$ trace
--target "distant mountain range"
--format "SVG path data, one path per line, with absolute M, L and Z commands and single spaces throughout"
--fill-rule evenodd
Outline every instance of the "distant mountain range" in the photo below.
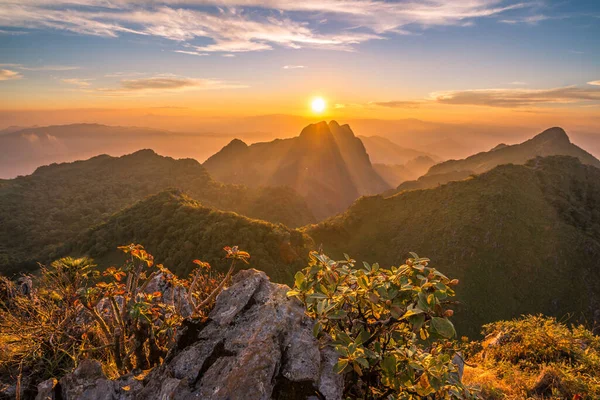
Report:
M 577 158 L 562 156 L 532 159 L 525 165 L 503 165 L 470 179 L 441 186 L 434 189 L 409 191 L 389 197 L 377 196 L 361 198 L 344 213 L 306 229 L 317 245 L 322 244 L 324 251 L 340 258 L 344 252 L 357 259 L 389 265 L 400 265 L 411 250 L 432 259 L 433 266 L 462 282 L 457 288 L 458 297 L 462 304 L 457 312 L 457 326 L 466 328 L 466 333 L 476 335 L 481 324 L 500 319 L 508 319 L 525 313 L 541 313 L 562 317 L 572 312 L 574 319 L 585 318 L 588 322 L 600 320 L 600 212 L 600 169 L 581 163 Z
M 280 222 L 292 227 L 314 222 L 314 218 L 303 199 L 291 189 L 285 187 L 252 189 L 244 186 L 224 184 L 214 181 L 197 161 L 190 159 L 176 160 L 158 155 L 150 150 L 144 150 L 117 158 L 103 155 L 84 161 L 46 166 L 39 168 L 31 175 L 10 180 L 0 180 L 0 271 L 6 272 L 35 268 L 37 261 L 45 261 L 56 256 L 56 250 L 73 237 L 106 220 L 113 214 L 149 196 L 169 188 L 181 189 L 204 205 L 218 209 L 235 211 L 247 216 L 274 222 Z
M 439 156 L 429 153 L 410 148 L 403 147 L 386 138 L 379 136 L 357 136 L 363 143 L 372 163 L 375 164 L 404 165 L 418 158 L 426 158 L 430 159 L 435 163 L 441 162 L 442 160 Z
M 0 148 L 2 152 L 0 159 L 0 178 L 12 178 L 17 176 L 31 174 L 38 166 L 59 162 L 69 162 L 88 158 L 101 154 L 107 154 L 118 156 L 131 153 L 142 148 L 152 148 L 159 153 L 178 158 L 195 158 L 202 161 L 218 150 L 230 140 L 232 136 L 220 135 L 182 133 L 146 128 L 110 126 L 95 124 L 75 124 L 69 125 L 24 128 L 12 126 L 0 132 Z
M 600 161 L 584 150 L 572 143 L 563 128 L 554 127 L 549 129 L 522 143 L 513 145 L 500 144 L 489 151 L 476 154 L 461 160 L 450 160 L 437 164 L 430 168 L 428 172 L 417 180 L 405 182 L 398 186 L 396 191 L 431 188 L 452 181 L 463 179 L 475 174 L 480 174 L 502 164 L 524 164 L 529 160 L 538 156 L 565 155 L 577 157 L 582 163 L 600 167 Z
M 264 221 L 255 220 L 230 212 L 225 212 L 206 207 L 179 191 L 169 190 L 147 198 L 115 214 L 89 231 L 85 231 L 56 251 L 61 255 L 89 255 L 103 267 L 120 262 L 123 256 L 117 246 L 132 243 L 142 243 L 149 252 L 154 255 L 156 263 L 162 263 L 181 277 L 187 276 L 196 266 L 191 261 L 198 258 L 211 264 L 214 269 L 225 272 L 230 264 L 223 258 L 223 247 L 237 245 L 251 254 L 252 267 L 265 271 L 276 282 L 291 282 L 296 271 L 304 267 L 310 249 L 314 247 L 311 239 L 300 231 Z
M 231 142 L 219 152 L 208 159 L 203 165 L 214 178 L 223 182 L 242 184 L 254 187 L 265 185 L 274 186 L 289 186 L 305 198 L 316 218 L 326 217 L 342 211 L 360 196 L 379 193 L 390 187 L 374 169 L 363 144 L 353 133 L 348 125 L 340 125 L 332 120 L 329 124 L 322 122 L 310 125 L 303 129 L 298 137 L 250 145 L 236 139 Z

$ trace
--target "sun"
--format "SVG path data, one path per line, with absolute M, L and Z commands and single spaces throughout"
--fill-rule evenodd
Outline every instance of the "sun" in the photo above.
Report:
M 314 113 L 321 113 L 325 110 L 326 106 L 326 104 L 325 100 L 321 97 L 317 97 L 312 100 L 311 104 L 311 108 Z

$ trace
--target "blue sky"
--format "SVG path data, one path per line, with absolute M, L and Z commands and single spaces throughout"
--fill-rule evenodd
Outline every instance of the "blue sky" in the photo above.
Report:
M 600 1 L 427 0 L 423 1 L 337 0 L 272 0 L 263 2 L 252 0 L 158 0 L 154 1 L 96 0 L 51 1 L 43 0 L 0 0 L 0 109 L 67 107 L 193 106 L 206 112 L 252 114 L 301 112 L 309 96 L 325 96 L 332 111 L 387 117 L 434 113 L 442 115 L 469 113 L 471 109 L 533 110 L 558 108 L 562 112 L 588 116 L 598 112 L 600 93 Z

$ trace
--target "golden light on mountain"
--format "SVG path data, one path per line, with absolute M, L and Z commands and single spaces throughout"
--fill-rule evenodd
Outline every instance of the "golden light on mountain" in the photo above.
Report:
M 326 104 L 325 100 L 321 97 L 317 97 L 312 100 L 311 104 L 311 108 L 314 113 L 322 113 L 326 108 Z

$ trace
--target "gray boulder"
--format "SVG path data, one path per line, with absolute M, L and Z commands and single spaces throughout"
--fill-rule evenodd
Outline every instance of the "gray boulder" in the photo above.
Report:
M 146 378 L 146 385 L 142 391 L 136 394 L 136 399 L 200 399 L 227 400 L 307 399 L 313 397 L 330 400 L 342 399 L 343 377 L 332 372 L 333 364 L 338 360 L 335 352 L 329 348 L 320 349 L 319 343 L 312 335 L 313 321 L 305 316 L 303 307 L 298 301 L 287 297 L 288 286 L 271 283 L 263 272 L 251 269 L 239 272 L 233 279 L 232 285 L 221 293 L 217 298 L 215 307 L 206 321 L 186 320 L 177 340 L 177 344 L 167 357 L 166 361 Z

